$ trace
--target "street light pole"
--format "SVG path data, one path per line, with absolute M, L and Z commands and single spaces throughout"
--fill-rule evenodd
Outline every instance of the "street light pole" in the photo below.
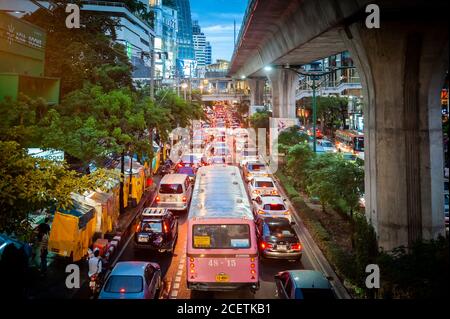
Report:
M 312 82 L 313 80 L 312 87 L 313 97 L 312 101 L 313 107 L 313 152 L 316 153 L 316 142 L 317 144 L 316 130 L 317 110 L 316 91 L 315 77 L 312 77 Z

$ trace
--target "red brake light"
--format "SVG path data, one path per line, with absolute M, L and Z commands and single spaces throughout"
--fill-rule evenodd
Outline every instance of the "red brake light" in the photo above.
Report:
M 125 293 L 126 292 L 125 288 L 122 288 L 118 291 L 121 293 Z
M 262 249 L 271 248 L 273 247 L 273 245 L 265 242 L 261 242 L 261 247 Z
M 187 197 L 185 196 L 183 196 L 182 201 L 185 202 L 187 201 Z
M 160 197 L 158 195 L 156 198 L 157 203 L 158 202 L 160 201 Z
M 140 232 L 141 228 L 141 226 L 139 223 L 136 228 L 136 232 Z
M 163 223 L 164 227 L 164 232 L 167 233 L 169 232 L 169 229 L 166 223 L 165 222 Z
M 183 166 L 180 162 L 178 165 L 179 169 L 180 168 Z
M 302 248 L 300 243 L 294 243 L 296 244 L 291 244 L 291 249 L 294 250 L 301 250 L 301 248 Z

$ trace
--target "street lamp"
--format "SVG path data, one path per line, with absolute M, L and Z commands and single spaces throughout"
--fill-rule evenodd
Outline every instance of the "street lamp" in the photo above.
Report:
M 187 95 L 186 97 L 187 93 L 186 90 L 188 86 L 188 84 L 186 83 L 182 83 L 181 87 L 183 88 L 184 92 L 184 99 L 187 100 Z
M 281 68 L 289 70 L 294 72 L 307 78 L 311 78 L 312 84 L 305 83 L 312 89 L 313 115 L 313 150 L 316 154 L 316 147 L 317 141 L 316 132 L 317 110 L 316 88 L 319 88 L 322 83 L 326 81 L 326 79 L 316 84 L 317 79 L 324 76 L 329 75 L 339 70 L 352 69 L 356 68 L 354 66 L 333 68 L 326 68 L 330 71 L 312 71 L 308 72 L 300 71 L 296 68 L 292 67 L 288 64 L 279 67 Z M 272 70 L 272 66 L 265 66 L 264 69 L 266 72 Z

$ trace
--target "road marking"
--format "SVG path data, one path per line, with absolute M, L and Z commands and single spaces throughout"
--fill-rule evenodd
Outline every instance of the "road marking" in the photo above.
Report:
M 172 290 L 171 295 L 170 294 L 171 299 L 176 299 L 176 298 L 178 294 L 178 290 Z
M 180 283 L 174 283 L 173 288 L 175 289 L 179 289 L 180 285 Z
M 181 277 L 182 279 L 181 275 L 177 275 L 175 278 L 175 282 L 181 282 Z

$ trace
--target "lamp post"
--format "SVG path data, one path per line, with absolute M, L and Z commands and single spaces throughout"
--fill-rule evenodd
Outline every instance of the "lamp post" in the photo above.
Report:
M 317 109 L 317 100 L 316 91 L 320 86 L 326 79 L 318 83 L 316 82 L 318 78 L 329 75 L 339 70 L 350 69 L 354 69 L 354 66 L 333 68 L 329 68 L 328 67 L 329 71 L 314 71 L 306 72 L 297 70 L 302 66 L 291 66 L 288 64 L 281 66 L 265 66 L 264 69 L 266 72 L 270 72 L 274 67 L 290 70 L 294 72 L 307 78 L 311 78 L 312 84 L 305 83 L 312 89 L 312 96 L 313 118 L 312 117 L 313 125 L 313 150 L 316 154 L 316 146 L 317 142 L 316 131 Z
M 187 95 L 186 88 L 187 90 L 188 84 L 186 83 L 184 83 L 180 86 L 183 88 L 184 94 L 184 99 L 187 100 Z

